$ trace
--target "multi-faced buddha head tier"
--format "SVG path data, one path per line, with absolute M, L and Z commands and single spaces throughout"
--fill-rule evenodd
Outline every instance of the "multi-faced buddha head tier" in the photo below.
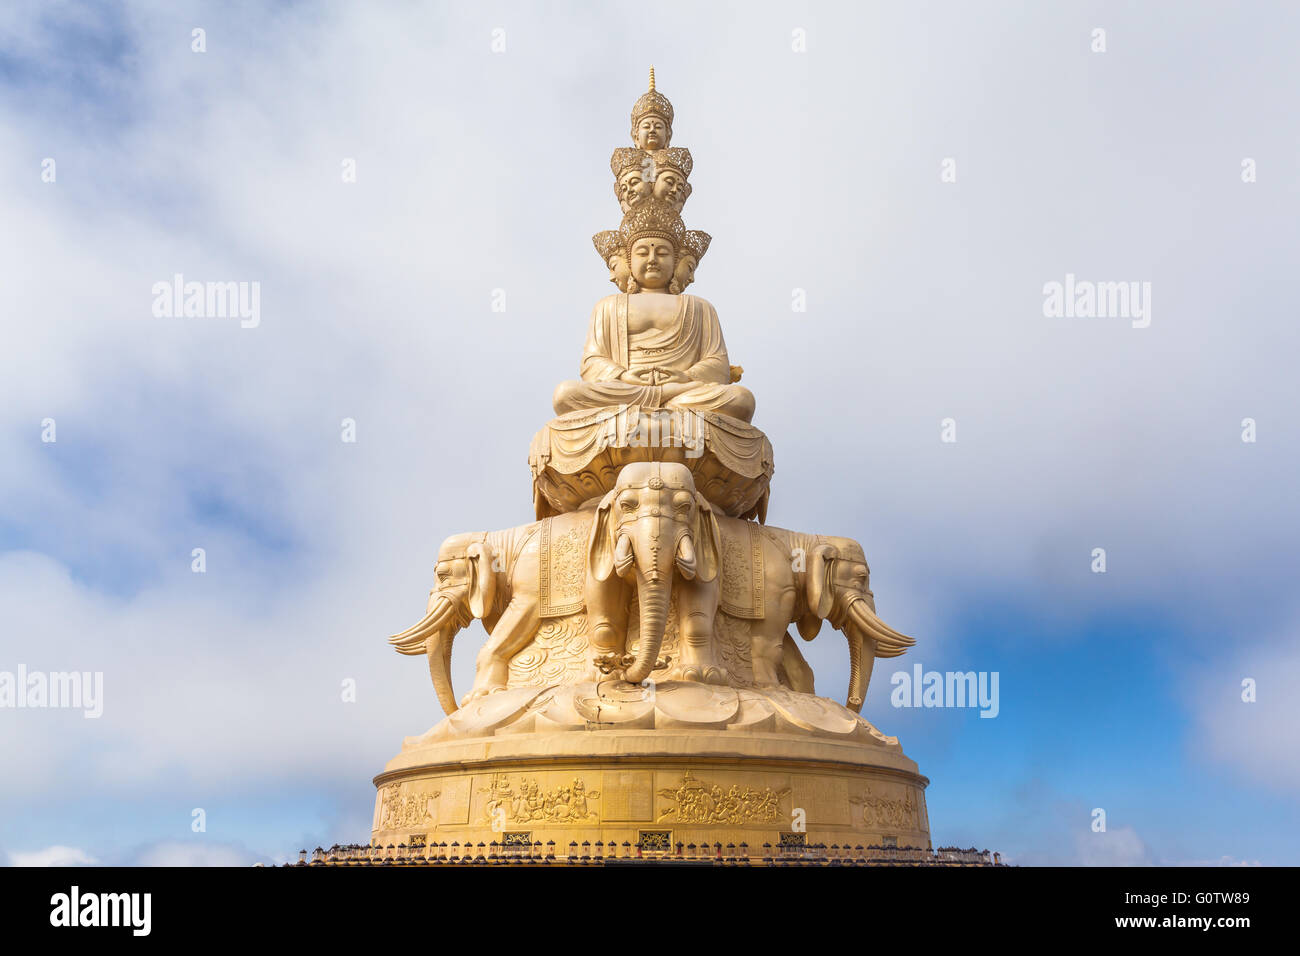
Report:
M 696 230 L 686 230 L 679 217 L 692 190 L 689 180 L 694 161 L 688 149 L 670 146 L 674 111 L 669 100 L 655 89 L 654 67 L 650 67 L 649 88 L 634 104 L 631 116 L 631 135 L 634 146 L 615 148 L 609 164 L 614 178 L 614 191 L 624 218 L 620 229 L 597 233 L 592 240 L 614 283 L 621 291 L 634 293 L 642 289 L 630 276 L 632 258 L 628 246 L 629 230 L 657 228 L 674 245 L 674 271 L 667 284 L 672 294 L 679 294 L 694 281 L 695 270 L 708 247 L 710 235 Z

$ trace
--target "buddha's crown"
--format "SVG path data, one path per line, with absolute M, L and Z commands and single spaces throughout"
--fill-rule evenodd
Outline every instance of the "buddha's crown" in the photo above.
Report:
M 708 233 L 697 230 L 687 230 L 685 233 L 682 252 L 692 255 L 698 263 L 706 253 L 712 238 Z
M 610 163 L 610 167 L 616 179 L 629 169 L 641 169 L 652 163 L 653 159 L 643 150 L 637 147 L 618 147 L 612 153 Z
M 693 167 L 693 160 L 689 150 L 684 147 L 669 147 L 664 149 L 655 150 L 650 154 L 655 166 L 656 173 L 661 169 L 668 168 L 675 169 L 681 173 L 684 177 L 689 178 Z
M 623 252 L 623 242 L 619 231 L 601 231 L 592 237 L 594 245 L 603 262 L 608 264 L 610 258 Z
M 675 251 L 679 254 L 686 248 L 687 234 L 682 219 L 670 203 L 653 198 L 646 198 L 634 204 L 623 218 L 619 231 L 625 249 L 630 257 L 631 247 L 638 239 L 650 236 L 664 238 L 672 243 Z

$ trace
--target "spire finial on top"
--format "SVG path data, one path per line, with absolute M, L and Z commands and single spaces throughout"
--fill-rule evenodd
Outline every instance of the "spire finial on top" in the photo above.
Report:
M 648 91 L 653 92 L 655 89 L 655 74 L 653 65 L 651 65 L 649 69 L 649 76 Z

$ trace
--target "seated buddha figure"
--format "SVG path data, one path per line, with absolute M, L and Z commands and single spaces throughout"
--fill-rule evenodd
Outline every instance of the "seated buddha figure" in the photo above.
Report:
M 692 256 L 691 240 L 671 203 L 649 197 L 635 204 L 624 217 L 619 231 L 629 272 L 626 292 L 602 298 L 594 307 L 580 368 L 581 380 L 562 382 L 553 395 L 556 414 L 624 405 L 717 412 L 749 423 L 754 413 L 754 397 L 747 388 L 731 382 L 731 367 L 716 311 L 706 299 L 673 292 L 676 267 L 683 257 Z

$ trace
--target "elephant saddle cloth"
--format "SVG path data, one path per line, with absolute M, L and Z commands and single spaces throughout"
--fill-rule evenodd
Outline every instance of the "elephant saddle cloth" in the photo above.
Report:
M 720 559 L 721 566 L 720 609 L 733 617 L 755 620 L 765 617 L 763 581 L 764 577 L 763 541 L 761 526 L 752 521 L 736 522 L 719 522 L 722 536 Z
M 540 531 L 539 566 L 539 612 L 542 618 L 556 617 L 581 611 L 584 606 L 584 590 L 590 521 L 574 520 L 574 515 L 567 515 L 559 526 L 555 527 L 555 518 L 542 519 Z

